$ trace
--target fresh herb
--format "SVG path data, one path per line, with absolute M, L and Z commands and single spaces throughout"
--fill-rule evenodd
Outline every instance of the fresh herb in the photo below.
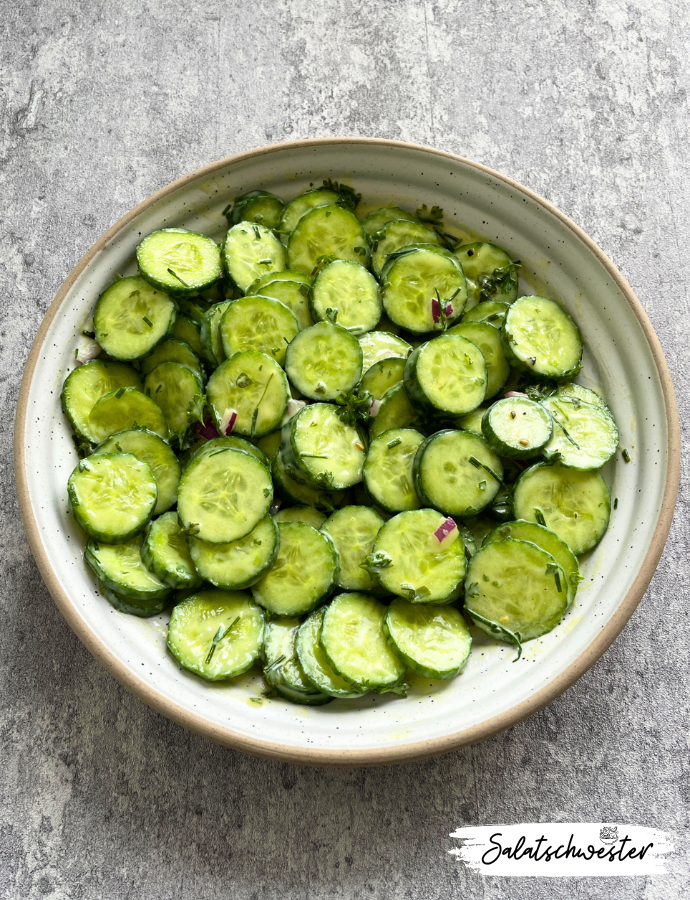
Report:
M 200 531 L 200 527 L 201 527 L 199 523 L 191 523 L 188 528 L 184 529 L 185 533 L 191 536 L 196 536 Z
M 480 288 L 480 302 L 494 299 L 495 295 L 498 293 L 512 292 L 517 286 L 517 276 L 516 269 L 522 264 L 518 261 L 501 267 L 496 267 L 490 275 L 479 275 L 478 280 L 478 285 Z
M 229 218 L 231 212 L 233 208 L 234 204 L 232 202 L 228 204 L 227 204 L 223 211 L 222 211 L 221 215 L 227 218 Z
M 247 387 L 253 383 L 252 379 L 244 372 L 237 377 L 236 382 L 237 386 L 241 388 Z
M 371 553 L 360 563 L 360 567 L 368 571 L 370 575 L 375 576 L 380 570 L 391 566 L 393 563 L 392 557 L 384 551 L 379 550 Z
M 186 287 L 189 288 L 189 286 L 172 268 L 168 267 L 167 269 L 168 273 L 172 275 Z
M 311 273 L 311 277 L 314 278 L 317 276 L 320 271 L 332 262 L 336 260 L 335 256 L 331 254 L 326 254 L 317 258 L 316 263 Z
M 397 446 L 402 442 L 402 438 L 399 436 L 392 440 L 387 443 L 386 448 L 391 449 Z
M 534 508 L 534 512 L 537 523 L 546 528 L 546 522 L 543 513 L 540 508 Z
M 251 426 L 251 437 L 254 437 L 256 425 L 257 420 L 260 407 L 266 395 L 269 386 L 273 377 L 273 373 L 272 372 L 266 383 L 264 390 L 258 403 L 254 411 L 253 412 Z
M 514 633 L 492 621 L 472 611 L 468 611 L 470 617 L 478 623 L 480 622 L 487 627 L 491 633 L 508 643 L 515 644 L 518 648 L 518 655 L 512 662 L 516 662 L 522 657 L 522 639 L 520 633 L 516 632 Z
M 422 222 L 431 226 L 431 228 L 436 234 L 445 248 L 452 251 L 457 247 L 460 242 L 458 238 L 444 230 L 443 225 L 443 209 L 437 206 L 433 206 L 430 211 L 424 203 L 416 212 L 416 217 Z
M 504 482 L 493 470 L 481 462 L 472 455 L 468 460 L 475 468 L 481 468 L 488 472 L 501 486 L 505 486 Z
M 119 389 L 118 389 L 116 393 L 115 394 L 115 399 L 121 399 L 121 398 L 125 392 L 125 388 L 123 387 Z
M 465 592 L 467 597 L 471 597 L 478 596 L 480 592 L 479 585 L 477 582 L 472 582 L 467 588 Z
M 557 590 L 560 594 L 562 591 L 561 582 L 559 572 L 559 567 L 553 563 L 549 563 L 546 568 L 546 574 L 553 574 L 555 581 Z
M 93 331 L 83 330 L 82 331 L 82 335 L 89 338 L 93 339 L 95 338 L 95 334 Z
M 613 506 L 614 510 L 618 508 L 618 498 L 616 498 L 615 497 Z
M 205 660 L 207 666 L 210 662 L 217 646 L 235 626 L 240 620 L 239 614 L 232 623 L 225 630 L 222 625 L 218 629 L 214 637 L 207 656 Z
M 144 316 L 143 315 L 143 320 L 147 325 L 150 328 L 154 327 L 153 326 L 153 324 L 148 317 Z
M 158 394 L 163 388 L 163 383 L 160 383 L 156 389 L 155 393 Z
M 266 667 L 265 672 L 268 672 L 275 668 L 287 660 L 285 654 L 281 654 L 273 663 Z
M 365 247 L 358 246 L 353 248 L 353 250 L 357 253 L 362 256 L 366 256 L 367 255 L 367 251 Z
M 354 211 L 361 198 L 361 194 L 357 193 L 351 186 L 334 181 L 329 178 L 323 180 L 323 189 L 333 191 L 337 193 L 338 197 L 335 202 L 335 205 Z
M 337 324 L 338 308 L 327 307 L 326 312 L 326 317 L 329 322 L 333 325 Z
M 356 426 L 361 422 L 366 422 L 369 418 L 369 411 L 374 398 L 368 391 L 360 392 L 355 388 L 340 395 L 337 399 L 338 404 L 340 404 L 337 414 L 342 422 L 347 425 Z
M 261 239 L 261 235 L 259 229 L 257 225 L 253 225 L 253 229 L 255 237 L 255 240 L 260 241 Z
M 626 448 L 622 450 L 622 455 L 624 462 L 629 463 L 631 460 L 629 453 Z
M 313 454 L 304 452 L 299 453 L 300 458 L 305 458 L 324 459 L 328 459 L 328 456 L 326 455 Z
M 268 498 L 271 494 L 271 489 L 269 488 L 265 488 L 264 487 L 263 492 L 264 497 Z
M 259 260 L 257 264 L 262 265 L 272 265 L 272 260 L 269 258 L 265 258 L 267 259 L 263 259 Z

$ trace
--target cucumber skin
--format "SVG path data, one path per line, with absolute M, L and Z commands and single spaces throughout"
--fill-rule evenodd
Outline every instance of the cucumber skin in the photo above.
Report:
M 244 214 L 245 210 L 258 200 L 269 202 L 274 205 L 277 211 L 277 216 L 269 222 L 267 221 L 261 221 L 257 223 L 273 229 L 278 227 L 285 205 L 284 201 L 275 195 L 269 192 L 259 190 L 255 190 L 236 197 L 229 217 L 231 226 L 243 221 L 257 222 L 255 219 L 245 218 Z
M 201 236 L 214 245 L 218 252 L 219 273 L 217 277 L 201 286 L 186 287 L 180 283 L 179 287 L 175 285 L 168 284 L 149 274 L 145 274 L 140 265 L 139 270 L 142 278 L 155 288 L 162 291 L 170 296 L 174 298 L 190 298 L 202 291 L 209 289 L 219 281 L 223 276 L 220 266 L 220 249 L 211 238 L 188 229 L 159 229 L 159 231 L 166 231 L 182 233 L 189 233 Z M 150 234 L 142 239 L 136 250 L 137 263 L 139 264 L 139 249 Z
M 391 634 L 388 624 L 388 620 L 390 613 L 390 606 L 389 610 L 383 623 L 383 630 L 387 643 L 396 656 L 410 669 L 421 676 L 431 678 L 435 680 L 449 680 L 455 677 L 461 673 L 467 664 L 470 654 L 472 645 L 470 640 L 468 652 L 461 665 L 450 670 L 436 670 L 422 665 L 417 662 L 411 657 L 403 652 L 397 644 Z
M 584 350 L 584 343 L 579 328 L 570 315 L 559 305 L 559 310 L 569 319 L 576 331 L 580 344 L 580 356 L 576 364 L 569 370 L 557 376 L 549 376 L 538 372 L 527 362 L 519 359 L 512 349 L 513 341 L 507 326 L 508 313 L 500 330 L 503 350 L 509 365 L 520 372 L 528 374 L 535 380 L 545 384 L 556 384 L 572 380 L 582 369 L 582 357 Z M 526 298 L 518 298 L 521 300 Z
M 111 605 L 118 611 L 122 613 L 136 616 L 142 618 L 148 618 L 160 614 L 166 610 L 170 604 L 171 600 L 170 594 L 165 598 L 160 600 L 156 606 L 148 607 L 137 606 L 108 587 L 104 582 L 99 582 L 99 590 Z
M 279 450 L 272 462 L 270 467 L 274 482 L 274 487 L 281 498 L 287 502 L 300 505 L 314 505 L 316 509 L 322 510 L 328 513 L 335 511 L 347 502 L 347 491 L 330 491 L 305 485 L 304 488 L 313 492 L 317 495 L 311 504 L 304 495 L 297 494 L 297 489 L 303 487 L 302 483 L 296 480 L 290 472 L 281 473 L 279 466 L 285 467 Z M 294 485 L 291 492 L 289 479 L 293 480 Z
M 269 516 L 273 524 L 274 531 L 276 538 L 273 551 L 270 558 L 262 569 L 243 582 L 239 582 L 235 584 L 219 583 L 208 579 L 208 583 L 221 590 L 234 591 L 244 590 L 248 589 L 256 583 L 272 568 L 279 551 L 280 545 L 279 531 L 273 518 Z M 204 582 L 200 579 L 200 584 Z
M 80 377 L 75 374 L 84 370 L 95 363 L 100 367 L 105 365 L 106 368 L 121 367 L 131 370 L 132 376 L 129 385 L 123 384 L 111 389 L 117 390 L 119 386 L 128 386 L 143 392 L 143 380 L 138 372 L 127 363 L 115 360 L 102 360 L 97 358 L 78 367 L 71 372 L 64 381 L 61 393 L 61 406 L 75 434 L 80 437 L 90 441 L 89 437 L 81 430 L 69 407 L 69 388 L 72 380 L 78 381 Z M 120 372 L 123 376 L 130 373 Z M 88 420 L 88 412 L 85 418 Z
M 491 424 L 490 415 L 492 407 L 489 407 L 482 418 L 482 432 L 484 437 L 491 448 L 497 455 L 513 459 L 526 460 L 534 458 L 540 455 L 544 447 L 549 441 L 553 432 L 553 422 L 551 433 L 545 442 L 537 447 L 531 448 L 521 451 L 504 443 L 496 434 Z
M 148 600 L 164 600 L 169 597 L 172 589 L 167 585 L 162 585 L 161 590 L 148 592 L 142 594 L 138 592 L 124 593 L 121 585 L 112 581 L 102 567 L 92 545 L 93 541 L 91 539 L 87 544 L 84 553 L 85 560 L 99 580 L 99 583 L 117 595 L 123 602 L 127 602 L 136 607 L 145 609 L 149 608 L 137 606 L 136 601 L 144 602 Z M 157 613 L 146 612 L 142 615 L 152 615 Z
M 403 377 L 403 383 L 411 405 L 415 408 L 429 413 L 440 414 L 447 418 L 468 413 L 454 414 L 434 405 L 432 401 L 425 395 L 417 376 L 417 367 L 420 353 L 431 341 L 427 341 L 416 348 L 408 358 L 406 364 Z M 481 357 L 481 351 L 473 344 L 472 346 Z M 476 406 L 481 405 L 487 397 L 485 395 Z M 485 378 L 485 386 L 488 381 L 488 374 Z
M 163 567 L 158 565 L 155 554 L 152 549 L 149 541 L 149 537 L 154 522 L 149 522 L 144 538 L 141 550 L 141 556 L 143 564 L 162 582 L 167 585 L 172 589 L 180 590 L 185 589 L 191 589 L 196 590 L 203 584 L 203 580 L 197 575 L 190 580 L 184 580 L 172 575 Z M 177 515 L 173 513 L 170 515 Z

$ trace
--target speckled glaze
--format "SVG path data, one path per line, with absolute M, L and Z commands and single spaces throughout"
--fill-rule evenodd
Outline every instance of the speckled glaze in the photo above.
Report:
M 670 376 L 653 328 L 625 280 L 599 249 L 581 231 L 545 201 L 501 175 L 451 154 L 399 142 L 344 138 L 298 142 L 263 148 L 222 160 L 185 177 L 148 198 L 102 237 L 69 275 L 47 313 L 31 351 L 19 399 L 15 436 L 15 466 L 21 509 L 32 550 L 50 592 L 73 629 L 96 658 L 131 691 L 172 719 L 217 741 L 257 754 L 299 762 L 329 764 L 382 764 L 438 754 L 484 738 L 511 725 L 548 703 L 578 678 L 596 660 L 621 630 L 647 587 L 668 535 L 677 489 L 680 452 L 677 414 Z M 161 226 L 184 226 L 217 237 L 225 230 L 222 209 L 238 192 L 261 187 L 288 199 L 325 177 L 349 179 L 364 196 L 368 206 L 392 201 L 413 211 L 420 203 L 443 206 L 447 220 L 461 233 L 495 241 L 523 263 L 521 293 L 541 292 L 563 303 L 582 330 L 587 345 L 581 383 L 601 389 L 612 408 L 631 459 L 626 465 L 619 452 L 603 472 L 618 503 L 605 538 L 582 562 L 583 581 L 574 605 L 554 632 L 527 644 L 522 659 L 514 664 L 515 650 L 474 632 L 474 647 L 465 673 L 447 684 L 415 678 L 407 699 L 376 695 L 311 709 L 262 698 L 262 678 L 250 673 L 229 685 L 209 685 L 180 670 L 165 650 L 166 615 L 143 621 L 117 612 L 99 594 L 82 558 L 84 540 L 67 513 L 66 480 L 77 459 L 58 397 L 65 375 L 73 366 L 75 343 L 98 295 L 116 276 L 135 273 L 134 250 L 142 236 Z

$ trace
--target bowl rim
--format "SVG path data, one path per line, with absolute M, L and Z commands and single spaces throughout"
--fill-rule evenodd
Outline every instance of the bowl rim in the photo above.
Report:
M 660 559 L 672 522 L 680 475 L 680 427 L 672 379 L 661 345 L 647 314 L 629 284 L 610 259 L 585 232 L 546 199 L 512 179 L 488 167 L 448 151 L 399 140 L 346 136 L 297 140 L 262 146 L 225 157 L 188 173 L 151 194 L 112 225 L 79 260 L 61 286 L 45 314 L 32 345 L 21 382 L 14 428 L 14 467 L 19 506 L 29 544 L 40 573 L 59 610 L 84 646 L 123 686 L 161 714 L 188 729 L 221 744 L 258 756 L 309 765 L 383 765 L 413 761 L 442 754 L 482 741 L 518 723 L 550 703 L 574 683 L 596 662 L 618 635 L 643 597 Z M 486 721 L 442 737 L 399 746 L 339 750 L 293 747 L 236 733 L 230 728 L 208 722 L 203 716 L 159 695 L 154 685 L 131 673 L 97 634 L 81 620 L 76 607 L 51 568 L 29 496 L 24 440 L 28 409 L 28 397 L 34 373 L 49 327 L 62 308 L 66 295 L 88 264 L 124 227 L 153 204 L 191 182 L 239 162 L 287 150 L 322 147 L 336 144 L 388 147 L 429 154 L 474 168 L 531 198 L 568 227 L 602 263 L 633 310 L 649 345 L 662 386 L 668 434 L 667 446 L 668 462 L 664 493 L 654 534 L 635 580 L 613 616 L 576 660 L 529 698 Z

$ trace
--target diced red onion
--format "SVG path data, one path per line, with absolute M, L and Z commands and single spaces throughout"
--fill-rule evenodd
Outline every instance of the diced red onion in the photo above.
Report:
M 197 422 L 194 424 L 192 430 L 197 434 L 208 440 L 209 440 L 219 437 L 219 433 L 215 427 L 211 418 L 207 417 L 203 423 Z
M 292 399 L 289 399 L 287 409 L 282 421 L 283 424 L 293 417 L 299 411 L 306 406 L 306 402 L 301 400 Z
M 221 434 L 227 436 L 231 434 L 237 419 L 237 411 L 229 408 L 225 410 L 221 420 L 220 426 Z
M 522 392 L 514 391 L 510 391 L 504 394 L 505 398 L 522 397 L 528 398 L 528 395 Z
M 453 315 L 453 308 L 452 304 L 448 303 L 446 306 L 444 311 L 446 316 L 449 317 Z
M 431 307 L 432 319 L 434 323 L 438 323 L 441 318 L 441 306 L 440 302 L 438 298 L 434 297 L 431 301 Z
M 369 411 L 369 417 L 375 417 L 378 413 L 381 407 L 381 401 L 377 399 L 374 399 L 371 404 Z
M 77 365 L 81 365 L 98 357 L 101 352 L 101 348 L 93 338 L 83 337 L 80 340 L 75 357 Z
M 448 517 L 443 521 L 435 531 L 434 535 L 441 544 L 445 538 L 452 534 L 452 532 L 457 530 L 457 526 L 455 522 L 452 518 Z

